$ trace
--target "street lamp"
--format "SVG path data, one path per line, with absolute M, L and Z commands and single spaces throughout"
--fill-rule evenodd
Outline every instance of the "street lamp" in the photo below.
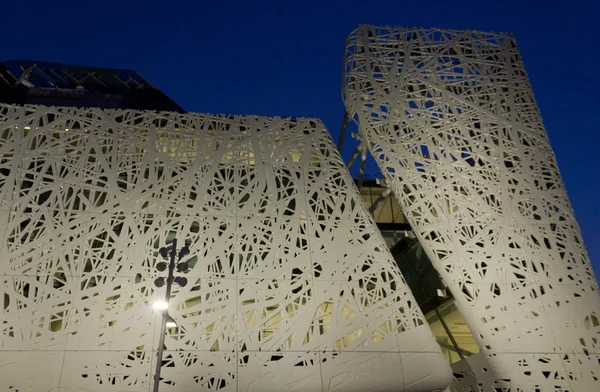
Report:
M 159 339 L 159 344 L 155 374 L 153 391 L 158 392 L 159 387 L 165 337 L 166 333 L 166 328 L 173 328 L 177 326 L 176 322 L 168 313 L 168 309 L 172 285 L 174 282 L 181 287 L 187 286 L 187 278 L 180 276 L 174 277 L 174 271 L 177 266 L 178 272 L 186 272 L 189 268 L 188 263 L 180 261 L 182 258 L 190 253 L 189 249 L 186 245 L 177 252 L 177 240 L 174 238 L 171 249 L 169 264 L 162 262 L 157 263 L 156 267 L 158 271 L 165 271 L 168 267 L 168 274 L 167 278 L 159 277 L 155 279 L 154 284 L 160 288 L 166 284 L 166 291 L 164 301 L 158 301 L 153 304 L 153 308 L 162 312 L 161 332 Z M 166 259 L 169 255 L 169 251 L 166 247 L 162 247 L 159 251 L 160 255 Z M 175 262 L 175 257 L 178 257 L 177 264 Z

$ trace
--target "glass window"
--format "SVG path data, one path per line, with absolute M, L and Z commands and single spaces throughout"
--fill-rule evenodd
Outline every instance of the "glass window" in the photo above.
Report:
M 441 348 L 442 352 L 450 364 L 461 360 L 462 358 L 458 351 L 458 349 L 452 341 L 443 324 L 440 320 L 435 310 L 427 314 L 426 318 L 435 337 L 437 341 Z
M 467 357 L 481 351 L 475 339 L 462 316 L 456 307 L 454 301 L 448 301 L 426 315 L 427 320 L 449 363 L 453 363 L 463 359 L 460 357 Z

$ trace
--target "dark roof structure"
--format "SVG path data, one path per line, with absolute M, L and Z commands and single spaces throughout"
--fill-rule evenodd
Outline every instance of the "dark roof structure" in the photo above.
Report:
M 64 106 L 114 108 L 147 110 L 185 112 L 181 107 L 142 76 L 137 71 L 129 70 L 83 66 L 27 60 L 11 60 L 0 63 L 0 102 L 16 104 L 35 104 L 51 106 Z

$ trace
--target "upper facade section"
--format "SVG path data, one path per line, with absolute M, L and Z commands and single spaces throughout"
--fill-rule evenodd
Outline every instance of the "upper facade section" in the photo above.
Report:
M 92 107 L 184 112 L 183 109 L 136 71 L 119 69 L 103 68 L 25 60 L 11 60 L 0 64 L 0 102 L 18 104 L 36 104 L 50 106 Z

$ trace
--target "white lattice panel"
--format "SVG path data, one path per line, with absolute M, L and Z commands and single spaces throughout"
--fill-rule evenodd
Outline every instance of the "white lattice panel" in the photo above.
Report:
M 365 140 L 387 178 L 418 238 L 455 297 L 460 310 L 479 342 L 489 366 L 483 365 L 497 380 L 497 391 L 599 391 L 600 301 L 597 284 L 514 38 L 510 35 L 478 32 L 373 27 L 361 25 L 348 39 L 346 47 L 344 95 L 347 111 L 358 118 L 361 139 Z
M 0 106 L 0 291 L 4 299 L 0 320 L 0 391 L 148 391 L 151 385 L 159 333 L 159 317 L 150 307 L 165 291 L 153 287 L 159 248 L 176 238 L 191 248 L 189 282 L 185 288 L 175 288 L 170 313 L 180 326 L 168 330 L 161 390 L 184 391 L 218 390 L 223 391 L 428 391 L 447 386 L 452 374 L 337 152 L 322 124 L 318 120 L 141 112 L 118 110 Z

